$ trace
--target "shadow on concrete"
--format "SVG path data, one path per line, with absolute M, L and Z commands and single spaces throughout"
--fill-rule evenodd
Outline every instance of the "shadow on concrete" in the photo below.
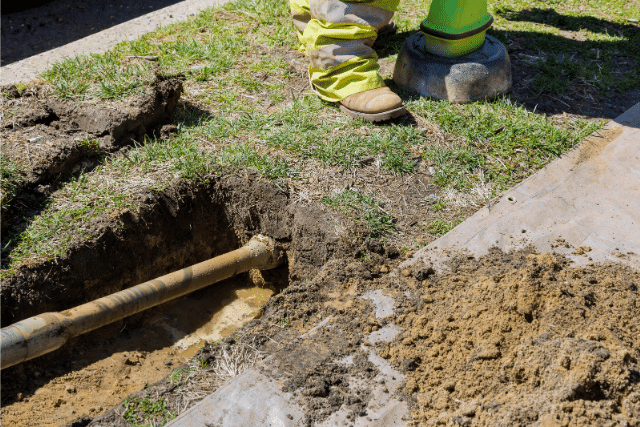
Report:
M 1 22 L 1 65 L 5 66 L 12 63 L 67 44 L 143 15 L 183 1 L 184 0 L 141 0 L 137 1 L 113 0 L 56 0 L 52 1 L 40 0 L 26 0 L 26 2 L 3 2 Z

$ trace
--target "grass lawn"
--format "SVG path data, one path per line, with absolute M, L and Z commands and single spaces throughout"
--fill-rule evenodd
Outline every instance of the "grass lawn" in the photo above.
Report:
M 631 19 L 640 17 L 640 4 L 623 0 L 538 1 L 496 0 L 489 5 L 496 22 L 489 33 L 508 45 L 514 71 L 514 94 L 495 100 L 462 105 L 422 98 L 400 91 L 411 115 L 379 126 L 345 118 L 334 105 L 320 101 L 309 88 L 305 59 L 296 49 L 297 44 L 286 0 L 241 0 L 217 9 L 210 9 L 185 22 L 165 27 L 131 42 L 123 42 L 107 53 L 70 58 L 54 65 L 40 77 L 56 96 L 80 102 L 107 103 L 143 92 L 156 73 L 185 76 L 183 102 L 172 120 L 179 130 L 168 141 L 147 137 L 145 143 L 107 157 L 99 167 L 61 184 L 42 211 L 2 237 L 4 276 L 25 261 L 60 256 L 74 236 L 82 235 L 82 223 L 114 209 L 140 209 L 131 196 L 139 191 L 160 191 L 177 178 L 205 186 L 210 177 L 228 169 L 251 168 L 300 200 L 319 201 L 363 225 L 358 235 L 394 240 L 402 229 L 401 245 L 410 246 L 410 239 L 423 234 L 418 247 L 448 231 L 494 197 L 531 175 L 603 125 L 597 110 L 605 103 L 636 96 L 640 87 L 640 77 L 635 70 L 640 61 L 640 29 Z M 429 2 L 404 1 L 397 16 L 398 34 L 377 43 L 383 76 L 388 79 L 400 46 L 426 16 Z M 433 194 L 413 213 L 419 221 L 403 228 L 396 224 L 403 215 L 385 183 L 405 181 L 418 174 L 426 175 Z M 21 167 L 2 160 L 2 190 L 10 194 Z

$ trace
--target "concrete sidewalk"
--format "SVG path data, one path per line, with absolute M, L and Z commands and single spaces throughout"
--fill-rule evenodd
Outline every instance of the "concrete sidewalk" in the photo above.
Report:
M 10 64 L 0 68 L 0 85 L 29 81 L 35 78 L 52 64 L 65 58 L 85 54 L 106 52 L 120 42 L 127 40 L 133 40 L 160 27 L 186 20 L 189 16 L 193 16 L 203 9 L 224 4 L 230 0 L 186 0 L 177 4 L 161 9 L 112 27 L 71 43 Z
M 442 262 L 462 251 L 478 256 L 485 254 L 492 245 L 507 251 L 533 244 L 539 251 L 554 251 L 565 253 L 578 264 L 616 260 L 640 269 L 640 103 L 584 141 L 577 147 L 478 212 L 449 233 L 417 253 L 392 273 L 396 274 L 415 263 L 424 262 L 442 268 Z M 257 367 L 242 374 L 167 425 L 173 427 L 210 426 L 297 426 L 303 424 L 305 408 L 290 394 L 282 390 L 282 380 L 297 370 L 310 369 L 308 360 L 319 366 L 348 362 L 349 356 L 341 360 L 332 360 L 314 345 L 314 333 L 337 336 L 347 332 L 328 318 L 295 342 L 293 349 L 277 353 L 261 362 Z M 348 419 L 343 407 L 320 424 L 324 426 L 348 425 L 361 426 L 406 426 L 410 416 L 408 406 L 389 393 L 380 391 L 381 381 L 391 389 L 399 385 L 405 378 L 369 347 L 361 347 L 379 370 L 378 376 L 366 384 L 371 387 L 373 398 L 366 407 L 367 418 Z M 386 316 L 395 308 L 393 299 L 377 289 L 362 296 L 373 299 L 376 318 Z M 392 340 L 401 330 L 392 323 L 366 337 L 369 342 Z M 558 238 L 563 238 L 573 247 L 555 246 Z M 293 359 L 284 372 L 280 360 L 284 358 Z M 296 360 L 307 360 L 304 367 Z
M 505 251 L 517 249 L 532 245 L 540 252 L 554 251 L 566 255 L 579 266 L 594 262 L 619 262 L 640 269 L 640 102 L 592 135 L 572 150 L 480 210 L 453 230 L 417 253 L 400 267 L 405 268 L 419 261 L 438 266 L 459 251 L 466 251 L 475 256 L 485 255 L 490 247 L 497 247 Z

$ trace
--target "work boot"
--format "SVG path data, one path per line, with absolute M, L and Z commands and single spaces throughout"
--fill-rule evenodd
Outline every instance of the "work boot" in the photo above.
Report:
M 378 88 L 358 93 L 349 96 L 340 102 L 340 109 L 348 116 L 354 118 L 359 118 L 369 122 L 377 122 L 389 120 L 400 116 L 406 113 L 406 110 L 402 104 L 401 98 L 387 87 Z

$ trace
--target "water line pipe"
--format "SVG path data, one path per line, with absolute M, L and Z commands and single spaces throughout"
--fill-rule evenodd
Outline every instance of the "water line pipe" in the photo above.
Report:
M 272 239 L 260 235 L 251 239 L 248 244 L 236 250 L 96 300 L 61 312 L 46 313 L 23 320 L 1 329 L 0 342 L 1 370 L 58 349 L 70 339 L 108 324 L 205 287 L 251 269 L 264 270 L 274 268 L 283 263 L 284 257 L 280 250 L 276 248 Z

